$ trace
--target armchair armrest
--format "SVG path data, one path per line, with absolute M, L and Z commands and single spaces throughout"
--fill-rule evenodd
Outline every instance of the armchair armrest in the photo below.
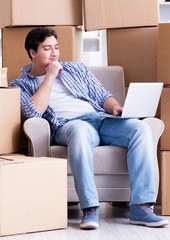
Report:
M 159 184 L 159 171 L 157 155 L 157 147 L 159 139 L 162 134 L 164 130 L 165 126 L 162 120 L 161 120 L 157 118 L 146 118 L 142 120 L 148 123 L 151 128 L 153 135 L 153 141 L 155 160 L 153 168 L 154 166 L 154 180 L 156 188 L 156 194 L 158 194 Z M 156 196 L 157 198 L 157 195 Z
M 48 121 L 42 118 L 30 118 L 26 120 L 23 125 L 24 132 L 28 139 L 28 155 L 36 157 L 48 156 L 49 155 L 50 141 L 50 127 Z
M 162 120 L 161 120 L 157 118 L 146 118 L 142 120 L 148 123 L 147 124 L 151 127 L 151 128 L 153 136 L 154 149 L 157 150 L 157 147 L 159 139 L 162 134 L 164 130 L 165 126 Z

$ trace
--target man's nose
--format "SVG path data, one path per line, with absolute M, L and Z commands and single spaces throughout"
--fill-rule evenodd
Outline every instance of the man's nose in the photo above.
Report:
M 53 47 L 51 47 L 51 53 L 56 55 L 57 51 L 58 50 Z

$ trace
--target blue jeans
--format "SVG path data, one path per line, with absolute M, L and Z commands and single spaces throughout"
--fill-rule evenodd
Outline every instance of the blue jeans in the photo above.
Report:
M 93 157 L 93 148 L 99 145 L 113 145 L 128 148 L 127 162 L 130 182 L 131 195 L 130 198 L 130 205 L 146 203 L 155 203 L 155 189 L 153 177 L 153 141 L 151 129 L 147 123 L 137 119 L 126 119 L 105 117 L 99 116 L 97 112 L 96 114 L 88 114 L 69 121 L 58 130 L 55 136 L 55 140 L 57 144 L 68 146 L 68 157 L 75 183 L 75 187 L 79 198 L 81 209 L 99 205 L 99 200 L 94 180 Z

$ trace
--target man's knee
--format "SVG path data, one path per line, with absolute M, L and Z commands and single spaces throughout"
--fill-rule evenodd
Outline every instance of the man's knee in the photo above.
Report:
M 67 133 L 68 135 L 72 135 L 74 137 L 82 139 L 82 138 L 86 138 L 88 136 L 92 136 L 94 133 L 95 129 L 88 123 L 84 121 L 80 120 L 73 120 L 66 124 L 68 125 L 67 128 Z
M 145 122 L 141 120 L 137 120 L 137 118 L 135 122 L 134 120 L 133 127 L 134 134 L 137 138 L 141 138 L 141 137 L 146 140 L 148 139 L 149 141 L 149 139 L 152 140 L 152 132 L 150 126 Z

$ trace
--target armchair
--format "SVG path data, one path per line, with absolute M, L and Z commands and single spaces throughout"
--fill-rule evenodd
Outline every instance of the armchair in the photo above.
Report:
M 128 149 L 114 146 L 99 146 L 94 148 L 94 176 L 99 197 L 99 200 L 105 202 L 128 202 L 130 196 L 129 179 L 126 160 L 127 158 L 127 150 Z M 49 125 L 47 121 L 41 118 L 29 118 L 24 123 L 24 131 L 28 139 L 29 155 L 37 157 L 45 156 L 61 158 L 67 159 L 67 147 L 58 145 L 50 146 L 50 130 Z M 105 67 L 89 67 L 89 69 L 101 82 L 104 86 L 112 92 L 119 103 L 123 105 L 125 97 L 124 72 L 122 67 L 118 66 L 109 66 Z M 150 126 L 152 130 L 153 134 L 154 149 L 155 159 L 154 167 L 155 185 L 158 193 L 159 179 L 159 173 L 157 159 L 157 147 L 158 141 L 164 129 L 164 124 L 160 119 L 154 118 L 147 118 L 142 121 L 146 121 Z M 74 186 L 74 181 L 72 176 L 70 167 L 68 162 L 68 202 L 79 202 Z

